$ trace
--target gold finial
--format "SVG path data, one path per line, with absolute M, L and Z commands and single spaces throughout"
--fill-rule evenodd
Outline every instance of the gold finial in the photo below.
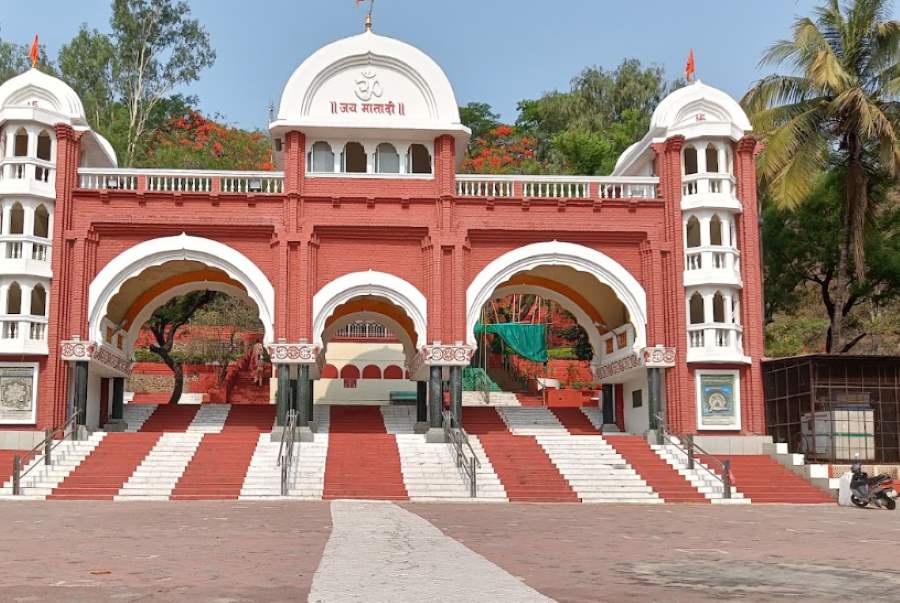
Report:
M 358 6 L 361 4 L 368 2 L 369 6 L 366 14 L 365 21 L 365 31 L 368 32 L 372 31 L 372 19 L 374 4 L 374 0 L 356 0 L 356 5 Z
M 365 24 L 365 30 L 367 31 L 371 31 L 372 29 L 372 16 L 371 12 L 366 13 Z

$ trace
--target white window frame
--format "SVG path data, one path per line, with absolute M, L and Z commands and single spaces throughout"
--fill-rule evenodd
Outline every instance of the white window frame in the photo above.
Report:
M 8 420 L 0 421 L 0 425 L 31 425 L 36 424 L 36 416 L 38 395 L 39 369 L 39 363 L 35 362 L 0 362 L 0 368 L 10 367 L 11 368 L 33 368 L 33 373 L 31 415 L 28 419 L 12 420 Z
M 695 401 L 698 431 L 740 431 L 742 427 L 742 418 L 740 370 L 734 369 L 697 369 L 694 371 L 695 381 Z M 727 375 L 734 376 L 735 380 L 734 402 L 735 410 L 735 419 L 734 423 L 727 425 L 706 425 L 703 423 L 701 382 L 703 375 Z

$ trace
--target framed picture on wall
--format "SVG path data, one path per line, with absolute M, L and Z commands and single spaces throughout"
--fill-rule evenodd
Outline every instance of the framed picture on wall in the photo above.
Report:
M 0 366 L 0 424 L 31 424 L 35 423 L 37 363 L 5 363 Z
M 700 370 L 695 373 L 697 388 L 697 421 L 699 430 L 737 430 L 741 429 L 740 394 L 739 372 L 734 370 Z

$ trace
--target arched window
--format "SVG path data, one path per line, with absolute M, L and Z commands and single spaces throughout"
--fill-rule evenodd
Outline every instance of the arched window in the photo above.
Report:
M 404 379 L 404 373 L 400 366 L 394 365 L 389 365 L 384 369 L 383 376 L 384 379 Z
M 14 147 L 14 156 L 19 157 L 25 157 L 28 153 L 28 134 L 24 128 L 20 128 L 15 134 Z
M 381 173 L 400 173 L 400 162 L 399 155 L 393 145 L 389 143 L 380 143 L 376 149 L 376 172 Z
M 706 148 L 705 154 L 706 156 L 706 173 L 719 173 L 718 150 L 711 142 Z
M 48 161 L 51 161 L 51 139 L 49 135 L 46 131 L 42 131 L 38 136 L 37 153 L 37 158 Z
M 684 150 L 684 174 L 687 175 L 695 174 L 698 172 L 697 151 L 693 146 L 687 146 Z
M 722 245 L 722 222 L 717 214 L 710 219 L 709 227 L 710 245 Z
M 336 367 L 330 364 L 326 364 L 322 370 L 321 377 L 323 379 L 336 379 L 339 375 Z
M 24 211 L 23 207 L 20 203 L 16 202 L 13 206 L 10 213 L 10 225 L 9 234 L 24 234 Z
M 348 142 L 345 146 L 342 155 L 342 163 L 343 171 L 347 173 L 367 173 L 367 160 L 364 147 L 360 143 L 354 142 Z
M 705 322 L 704 309 L 704 302 L 702 297 L 699 292 L 695 292 L 691 297 L 689 302 L 690 324 L 702 324 Z
M 356 388 L 357 384 L 357 381 L 360 377 L 359 369 L 352 364 L 350 365 L 346 365 L 340 369 L 340 378 L 343 379 L 343 384 L 345 388 Z
M 410 146 L 408 157 L 408 173 L 417 174 L 432 174 L 431 157 L 427 148 L 421 144 L 414 144 Z
M 34 316 L 46 316 L 46 291 L 42 284 L 38 284 L 32 289 L 30 303 L 30 314 Z
M 45 206 L 42 204 L 37 207 L 34 213 L 33 235 L 37 237 L 49 238 L 49 213 Z
M 688 219 L 686 232 L 687 248 L 701 247 L 701 228 L 699 220 L 696 216 L 692 216 Z
M 6 314 L 21 314 L 21 287 L 17 282 L 13 282 L 9 287 L 7 291 L 6 310 Z
M 308 168 L 310 172 L 334 172 L 334 153 L 328 143 L 323 141 L 318 141 L 313 144 L 310 153 Z
M 381 371 L 379 367 L 375 365 L 368 365 L 363 368 L 362 375 L 362 379 L 381 379 Z
M 713 298 L 713 322 L 720 323 L 725 323 L 725 303 L 723 295 L 717 291 Z

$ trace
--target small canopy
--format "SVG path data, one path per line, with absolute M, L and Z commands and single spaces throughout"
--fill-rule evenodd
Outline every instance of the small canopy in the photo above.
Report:
M 548 358 L 545 333 L 545 324 L 541 323 L 536 324 L 528 323 L 501 323 L 484 325 L 479 321 L 475 327 L 475 334 L 480 335 L 484 333 L 490 333 L 498 335 L 517 355 L 532 361 L 543 363 L 547 362 Z

